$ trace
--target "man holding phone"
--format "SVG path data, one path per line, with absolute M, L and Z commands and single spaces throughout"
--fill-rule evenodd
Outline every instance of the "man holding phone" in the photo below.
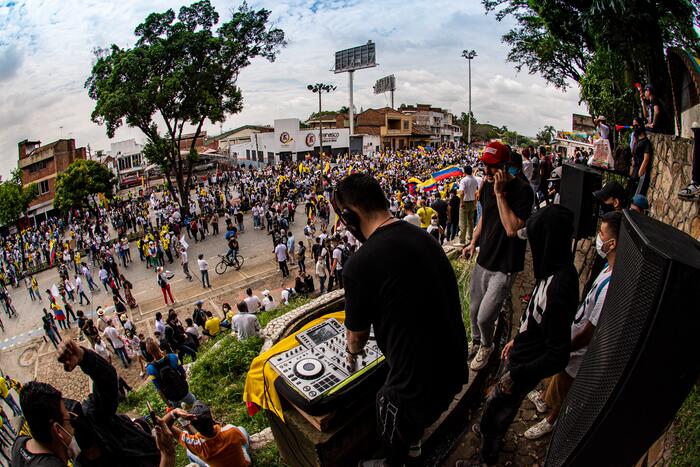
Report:
M 507 170 L 510 159 L 510 148 L 499 142 L 491 142 L 485 148 L 481 159 L 485 166 L 485 178 L 480 193 L 480 200 L 482 204 L 482 214 L 473 235 L 471 243 L 463 249 L 462 256 L 466 258 L 474 255 L 477 243 L 481 249 L 473 272 L 470 293 L 470 311 L 472 335 L 471 363 L 470 368 L 475 371 L 481 370 L 487 363 L 494 348 L 493 339 L 495 323 L 503 302 L 507 297 L 517 272 L 523 271 L 526 242 L 516 236 L 518 230 L 523 228 L 527 219 L 531 213 L 534 200 L 533 192 L 528 183 L 517 177 L 512 176 Z

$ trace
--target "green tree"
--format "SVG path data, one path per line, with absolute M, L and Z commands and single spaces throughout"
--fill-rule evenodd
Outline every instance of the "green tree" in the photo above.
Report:
M 538 144 L 549 144 L 552 140 L 556 133 L 556 131 L 554 127 L 550 125 L 546 125 L 535 137 L 535 139 Z
M 244 2 L 232 15 L 230 20 L 215 29 L 220 17 L 208 0 L 203 0 L 180 8 L 177 17 L 172 9 L 159 13 L 152 13 L 134 30 L 138 40 L 134 48 L 122 48 L 113 44 L 109 50 L 97 50 L 92 72 L 85 84 L 89 96 L 97 102 L 91 117 L 94 122 L 105 125 L 110 138 L 122 124 L 140 129 L 149 138 L 144 152 L 149 162 L 159 164 L 166 176 L 169 188 L 184 209 L 188 210 L 189 189 L 193 167 L 199 158 L 195 144 L 207 119 L 212 123 L 223 122 L 227 115 L 239 113 L 243 107 L 241 89 L 236 85 L 239 74 L 257 56 L 274 62 L 279 49 L 286 44 L 282 30 L 268 27 L 270 11 L 264 9 L 254 10 Z
M 626 85 L 625 71 L 620 57 L 614 52 L 602 49 L 589 64 L 580 82 L 581 99 L 586 103 L 590 114 L 596 117 L 600 115 L 605 116 L 610 124 L 630 124 L 634 116 L 638 114 L 639 100 L 637 91 L 631 86 Z
M 36 184 L 32 183 L 24 187 L 22 186 L 21 175 L 21 169 L 15 168 L 12 172 L 10 179 L 0 184 L 0 224 L 6 225 L 10 225 L 16 222 L 22 217 L 29 207 L 29 203 L 38 196 L 38 188 Z
M 102 193 L 108 198 L 112 197 L 115 180 L 114 174 L 105 166 L 96 161 L 79 159 L 70 164 L 66 170 L 58 175 L 56 182 L 54 203 L 55 207 L 64 210 L 75 208 L 87 208 L 93 215 L 97 215 L 98 194 Z
M 699 23 L 698 0 L 585 0 L 581 1 L 549 0 L 481 0 L 487 12 L 494 12 L 498 21 L 509 16 L 518 24 L 501 38 L 511 47 L 508 58 L 519 70 L 525 67 L 531 74 L 539 74 L 556 87 L 566 89 L 570 79 L 580 84 L 591 63 L 602 50 L 614 50 L 617 56 L 616 62 L 625 73 L 624 86 L 631 86 L 635 81 L 652 83 L 661 98 L 669 102 L 668 74 L 664 54 L 664 47 L 679 46 L 700 53 L 700 38 L 695 28 Z

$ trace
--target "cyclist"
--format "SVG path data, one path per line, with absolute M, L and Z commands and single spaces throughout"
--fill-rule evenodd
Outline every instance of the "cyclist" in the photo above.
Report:
M 234 235 L 229 238 L 228 243 L 229 250 L 226 256 L 229 261 L 233 263 L 235 260 L 236 255 L 238 254 L 239 248 L 239 243 L 237 239 L 237 236 Z

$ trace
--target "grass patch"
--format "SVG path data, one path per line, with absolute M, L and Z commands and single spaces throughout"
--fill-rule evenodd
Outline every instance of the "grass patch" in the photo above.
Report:
M 700 389 L 696 384 L 692 389 L 685 401 L 677 413 L 674 425 L 675 441 L 673 447 L 672 454 L 671 465 L 676 466 L 696 466 L 700 465 L 700 426 Z
M 278 317 L 283 315 L 292 310 L 309 303 L 313 299 L 306 297 L 301 296 L 297 296 L 289 300 L 289 304 L 277 308 L 268 312 L 261 313 L 258 317 L 260 323 L 261 329 L 265 327 L 269 322 Z
M 452 265 L 456 277 L 459 290 L 460 301 L 462 312 L 463 320 L 467 336 L 468 343 L 471 340 L 470 302 L 469 299 L 469 290 L 471 282 L 471 273 L 474 267 L 475 263 L 474 261 L 465 261 L 457 258 L 450 261 Z

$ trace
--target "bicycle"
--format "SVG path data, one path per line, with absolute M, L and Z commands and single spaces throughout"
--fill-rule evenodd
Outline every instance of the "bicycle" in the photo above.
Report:
M 244 258 L 240 254 L 236 254 L 235 258 L 231 259 L 228 255 L 223 255 L 219 254 L 220 260 L 218 264 L 216 265 L 215 270 L 218 275 L 224 274 L 227 270 L 228 267 L 232 267 L 236 270 L 239 270 L 242 266 L 244 262 Z

